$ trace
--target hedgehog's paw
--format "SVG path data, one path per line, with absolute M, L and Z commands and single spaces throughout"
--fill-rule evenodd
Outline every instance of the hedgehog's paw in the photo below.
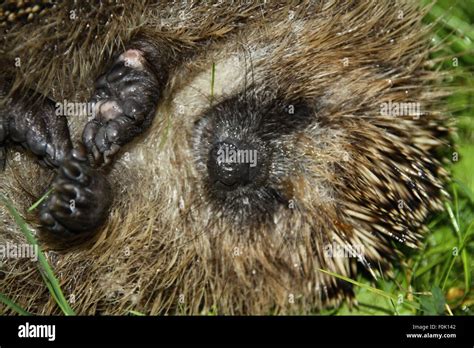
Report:
M 85 127 L 82 138 L 85 145 L 92 155 L 96 165 L 110 163 L 113 155 L 117 153 L 120 147 L 145 130 L 151 123 L 154 116 L 159 94 L 159 85 L 155 74 L 150 67 L 142 51 L 135 49 L 130 49 L 119 56 L 105 73 L 98 78 L 95 84 L 95 90 L 92 100 L 94 107 L 94 117 Z
M 66 237 L 93 232 L 105 221 L 112 201 L 110 187 L 104 175 L 90 167 L 87 161 L 85 151 L 73 150 L 59 168 L 59 172 L 53 183 L 53 191 L 45 203 L 41 206 L 40 219 L 44 226 L 51 232 L 59 236 Z
M 19 144 L 33 153 L 43 165 L 53 168 L 58 167 L 72 147 L 67 120 L 66 117 L 57 114 L 55 104 L 51 99 L 45 98 L 39 101 L 41 97 L 37 94 L 27 90 L 26 96 L 37 100 L 34 104 L 30 105 L 19 97 L 11 98 L 8 102 L 4 104 L 0 110 L 0 171 L 5 165 L 5 148 L 7 141 Z

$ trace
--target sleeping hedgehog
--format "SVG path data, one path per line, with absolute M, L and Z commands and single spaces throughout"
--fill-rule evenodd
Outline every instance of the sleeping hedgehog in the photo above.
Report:
M 442 152 L 449 144 L 448 116 L 440 107 L 445 91 L 440 87 L 441 73 L 430 70 L 430 29 L 420 22 L 426 10 L 413 3 L 322 1 L 272 2 L 267 1 L 171 2 L 83 1 L 46 2 L 25 0 L 2 4 L 0 137 L 1 193 L 12 200 L 37 235 L 72 307 L 79 314 L 126 314 L 133 310 L 149 314 L 200 314 L 215 310 L 222 314 L 312 313 L 347 302 L 355 304 L 352 286 L 322 270 L 353 278 L 360 271 L 376 276 L 390 271 L 392 263 L 403 257 L 400 248 L 417 248 L 427 230 L 425 223 L 430 213 L 441 210 L 447 172 L 441 167 Z M 31 312 L 41 314 L 59 313 L 32 261 L 9 258 L 0 269 L 0 291 Z M 22 243 L 26 241 L 4 206 L 0 207 L 0 243 Z M 29 213 L 28 208 L 46 192 L 50 193 L 39 208 Z

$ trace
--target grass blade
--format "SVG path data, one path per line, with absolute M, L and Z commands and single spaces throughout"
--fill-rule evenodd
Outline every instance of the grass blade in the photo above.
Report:
M 50 194 L 53 190 L 52 188 L 49 190 L 37 201 L 28 209 L 28 212 L 30 212 L 36 209 Z
M 5 205 L 25 236 L 28 242 L 36 248 L 38 255 L 39 269 L 47 287 L 55 300 L 65 315 L 75 315 L 75 313 L 69 305 L 63 294 L 58 281 L 55 275 L 39 245 L 26 223 L 12 204 L 7 198 L 0 194 L 0 200 Z
M 28 312 L 12 301 L 7 297 L 4 294 L 0 293 L 0 302 L 2 302 L 7 306 L 14 310 L 15 311 L 19 314 L 23 316 L 31 316 L 32 314 Z
M 210 104 L 212 105 L 214 94 L 215 76 L 215 64 L 213 61 L 212 65 L 211 76 L 211 83 L 210 100 Z
M 450 204 L 448 202 L 444 202 L 446 203 L 444 204 L 449 217 L 450 221 L 457 236 L 459 240 L 461 239 L 460 230 L 458 222 L 456 219 Z
M 379 289 L 373 287 L 369 285 L 361 283 L 350 278 L 328 271 L 320 269 L 317 269 L 320 271 L 327 274 L 348 282 L 352 284 L 360 287 L 366 289 L 371 292 L 384 297 L 388 299 L 396 302 L 398 299 L 396 295 L 388 293 Z M 418 310 L 419 308 L 420 307 L 416 304 L 408 301 L 404 301 L 403 304 L 405 304 L 414 309 Z

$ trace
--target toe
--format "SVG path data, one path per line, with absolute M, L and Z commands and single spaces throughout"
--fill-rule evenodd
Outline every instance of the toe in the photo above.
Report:
M 102 89 L 106 87 L 107 85 L 107 81 L 106 74 L 103 74 L 98 77 L 94 85 L 96 89 Z
M 62 198 L 68 201 L 73 200 L 77 200 L 77 197 L 80 196 L 80 190 L 81 188 L 76 184 L 70 183 L 72 182 L 62 181 L 64 182 L 58 181 L 53 185 L 54 189 L 54 193 L 61 194 Z
M 118 142 L 120 135 L 120 127 L 119 123 L 113 121 L 106 125 L 106 137 L 110 142 L 114 143 Z
M 108 150 L 104 152 L 104 156 L 105 164 L 107 164 L 111 163 L 113 156 L 120 150 L 120 146 L 116 144 L 112 144 L 109 150 Z
M 54 225 L 55 221 L 53 217 L 50 213 L 50 212 L 46 210 L 41 213 L 40 218 L 41 222 L 46 226 L 50 226 Z
M 86 172 L 86 168 L 76 161 L 72 160 L 68 160 L 63 163 L 60 169 L 60 174 L 66 178 L 82 185 L 86 185 L 89 183 L 90 179 Z
M 38 156 L 44 156 L 46 152 L 47 142 L 45 136 L 42 134 L 35 134 L 32 132 L 28 132 L 28 134 L 26 138 L 26 142 L 28 147 L 33 153 L 34 154 Z M 50 147 L 52 147 L 51 144 Z
M 138 123 L 142 123 L 145 117 L 143 105 L 132 99 L 128 100 L 126 100 L 123 104 L 123 110 L 124 114 L 131 118 L 135 119 Z
M 73 159 L 80 162 L 86 162 L 87 160 L 87 153 L 86 149 L 82 146 L 79 147 L 74 149 L 73 149 L 70 154 Z
M 103 123 L 107 122 L 116 118 L 123 114 L 123 111 L 119 104 L 114 100 L 110 100 L 112 101 L 107 101 L 101 104 L 99 108 L 99 112 L 98 117 L 99 121 Z
M 130 68 L 125 66 L 123 62 L 117 62 L 113 67 L 108 74 L 106 78 L 108 82 L 112 83 L 121 79 L 123 79 L 126 74 L 130 72 Z
M 83 142 L 86 147 L 90 148 L 92 147 L 94 143 L 93 143 L 95 136 L 97 133 L 100 126 L 100 125 L 96 120 L 92 120 L 92 121 L 87 123 L 84 129 L 82 137 Z
M 140 70 L 144 68 L 145 63 L 145 59 L 142 51 L 135 49 L 129 49 L 123 53 L 119 56 L 119 60 L 123 61 L 125 66 Z
M 49 204 L 51 210 L 53 214 L 53 215 L 57 215 L 59 213 L 63 214 L 70 215 L 72 211 L 71 205 L 75 203 L 73 203 L 72 202 L 65 199 L 58 194 L 54 194 Z
M 98 131 L 95 137 L 94 141 L 96 146 L 101 153 L 102 153 L 108 149 L 109 147 L 110 142 L 107 139 L 106 131 L 106 127 L 101 127 Z

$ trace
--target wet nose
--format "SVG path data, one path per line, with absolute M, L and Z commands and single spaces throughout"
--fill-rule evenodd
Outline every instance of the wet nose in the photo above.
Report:
M 240 186 L 246 185 L 252 182 L 256 175 L 258 168 L 257 151 L 245 142 L 232 140 L 218 141 L 210 151 L 208 165 L 209 174 L 212 182 L 220 188 L 226 190 L 233 190 Z

